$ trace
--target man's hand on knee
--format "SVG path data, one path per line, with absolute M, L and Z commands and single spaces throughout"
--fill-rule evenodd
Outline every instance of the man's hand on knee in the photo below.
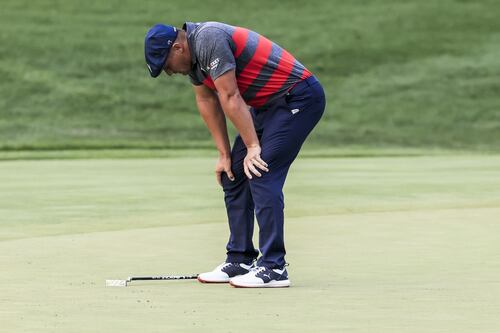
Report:
M 222 186 L 222 173 L 225 172 L 230 180 L 234 182 L 235 178 L 232 172 L 231 167 L 231 159 L 230 157 L 226 157 L 220 156 L 216 164 L 215 169 L 216 176 L 218 184 Z
M 267 172 L 269 171 L 267 163 L 261 159 L 260 155 L 261 153 L 261 148 L 258 144 L 253 146 L 247 147 L 247 154 L 244 160 L 244 171 L 248 178 L 252 180 L 252 174 L 258 177 L 262 176 L 258 169 Z

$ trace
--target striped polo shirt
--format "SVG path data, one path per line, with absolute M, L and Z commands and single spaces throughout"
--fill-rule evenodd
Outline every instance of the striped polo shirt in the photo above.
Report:
M 289 89 L 298 82 L 313 75 L 287 51 L 275 43 L 253 31 L 217 22 L 196 23 L 186 22 L 183 27 L 187 34 L 192 60 L 192 69 L 189 75 L 192 83 L 197 86 L 203 84 L 215 90 L 214 80 L 226 72 L 234 69 L 240 93 L 247 105 L 257 108 L 269 105 L 287 93 Z

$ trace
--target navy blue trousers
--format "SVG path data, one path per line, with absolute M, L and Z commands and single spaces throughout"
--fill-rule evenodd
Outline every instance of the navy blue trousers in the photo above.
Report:
M 246 147 L 238 134 L 231 151 L 232 170 L 235 177 L 235 181 L 230 181 L 226 174 L 222 174 L 224 197 L 230 230 L 230 236 L 227 246 L 227 262 L 238 262 L 249 263 L 258 257 L 258 252 L 254 247 L 252 239 L 254 228 L 254 216 L 256 216 L 259 227 L 259 247 L 262 255 L 256 264 L 272 268 L 282 268 L 285 264 L 284 225 L 284 204 L 283 187 L 289 168 L 296 157 L 304 141 L 320 119 L 325 109 L 325 96 L 322 86 L 315 77 L 310 77 L 294 86 L 287 95 L 281 98 L 266 109 L 251 109 L 255 128 L 261 145 L 261 158 L 268 163 L 269 172 L 261 171 L 262 177 L 255 176 L 250 180 L 245 176 L 243 168 L 243 162 L 247 152 Z

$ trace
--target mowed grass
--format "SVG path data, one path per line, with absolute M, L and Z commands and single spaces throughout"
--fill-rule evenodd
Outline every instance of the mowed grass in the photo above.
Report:
M 286 239 L 292 288 L 279 290 L 250 290 L 230 288 L 226 285 L 203 285 L 193 281 L 136 283 L 126 288 L 105 288 L 104 280 L 125 278 L 130 275 L 198 273 L 212 268 L 223 260 L 228 234 L 221 191 L 212 176 L 213 158 L 197 157 L 160 159 L 9 161 L 0 163 L 0 317 L 2 330 L 8 332 L 215 332 L 253 332 L 257 331 L 302 332 L 496 332 L 500 326 L 498 311 L 500 304 L 500 246 L 498 242 L 500 209 L 500 157 L 496 155 L 430 156 L 365 158 L 302 158 L 292 167 L 286 187 Z
M 492 0 L 399 1 L 395 0 L 352 1 L 328 0 L 270 2 L 262 0 L 241 2 L 185 0 L 182 4 L 166 1 L 109 1 L 3 0 L 0 17 L 0 81 L 0 150 L 32 149 L 107 148 L 212 147 L 211 140 L 197 112 L 190 83 L 183 77 L 150 79 L 144 62 L 143 41 L 147 28 L 159 22 L 181 26 L 184 21 L 222 21 L 256 30 L 286 48 L 317 76 L 324 85 L 328 102 L 324 118 L 311 138 L 311 142 L 324 147 L 354 145 L 377 147 L 434 147 L 498 151 L 500 147 L 500 61 L 500 2 Z

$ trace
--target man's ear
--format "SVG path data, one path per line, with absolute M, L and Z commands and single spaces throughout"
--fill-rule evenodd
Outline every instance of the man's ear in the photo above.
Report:
M 182 44 L 178 42 L 175 42 L 172 46 L 172 47 L 174 50 L 175 51 L 180 51 L 182 54 L 183 50 L 184 52 Z

